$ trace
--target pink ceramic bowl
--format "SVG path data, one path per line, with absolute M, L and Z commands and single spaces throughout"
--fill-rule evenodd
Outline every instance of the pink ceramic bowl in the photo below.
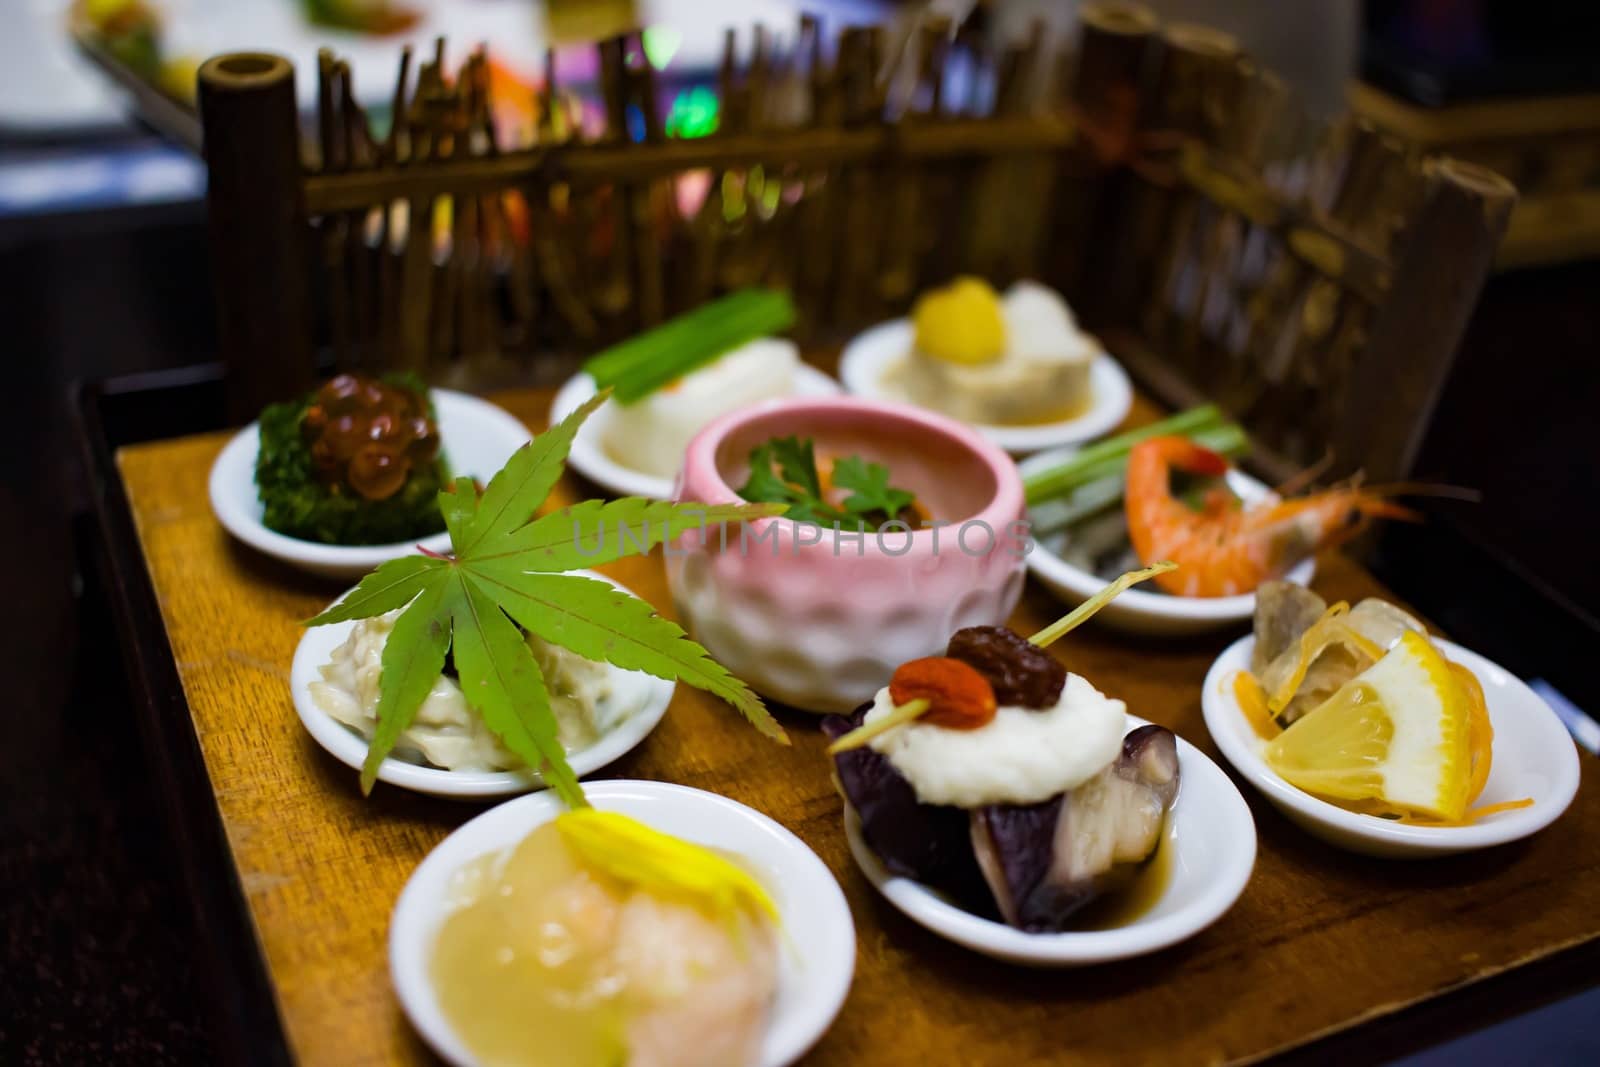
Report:
M 689 443 L 675 499 L 720 504 L 740 501 L 734 487 L 745 483 L 751 449 L 777 436 L 813 437 L 819 456 L 857 455 L 889 467 L 891 484 L 910 489 L 934 518 L 950 525 L 836 538 L 833 529 L 806 528 L 784 518 L 758 520 L 742 528 L 688 533 L 666 552 L 667 576 L 677 607 L 690 630 L 717 660 L 768 697 L 807 711 L 848 711 L 873 695 L 904 660 L 942 653 L 952 632 L 965 626 L 1004 623 L 1020 595 L 1024 576 L 1024 493 L 1015 465 L 1002 450 L 953 420 L 909 406 L 851 397 L 782 399 L 733 413 L 710 424 Z

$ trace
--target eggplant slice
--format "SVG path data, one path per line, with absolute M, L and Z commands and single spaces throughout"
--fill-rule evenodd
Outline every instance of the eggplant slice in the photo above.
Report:
M 883 756 L 867 745 L 835 755 L 837 779 L 844 796 L 857 813 L 866 842 L 892 873 L 913 879 L 944 892 L 963 907 L 988 916 L 995 914 L 984 878 L 977 865 L 969 840 L 968 812 L 954 806 L 920 804 L 911 783 Z M 859 727 L 872 704 L 867 703 L 848 716 L 828 716 L 821 726 L 831 740 Z
M 1179 770 L 1175 735 L 1163 727 L 1148 725 L 1126 735 L 1119 758 L 1084 785 L 1035 805 L 992 805 L 974 810 L 918 803 L 914 789 L 886 758 L 867 745 L 835 756 L 839 787 L 860 818 L 863 837 L 890 871 L 942 891 L 963 908 L 1033 933 L 1062 931 L 1073 913 L 1100 895 L 1126 884 L 1158 847 L 1167 814 L 1178 792 Z M 848 717 L 830 716 L 821 725 L 832 740 L 861 725 L 870 703 Z
M 1098 896 L 1125 885 L 1159 846 L 1166 816 L 1178 792 L 1179 772 L 1175 735 L 1164 728 L 1149 724 L 1126 736 L 1120 758 L 1085 784 L 1035 806 L 991 805 L 973 811 L 969 818 L 971 847 L 1002 917 L 1008 924 L 1030 932 L 1060 932 L 1073 914 Z

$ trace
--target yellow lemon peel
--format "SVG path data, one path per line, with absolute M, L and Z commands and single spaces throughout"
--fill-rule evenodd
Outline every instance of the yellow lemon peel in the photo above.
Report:
M 1345 802 L 1375 801 L 1406 813 L 1457 823 L 1465 816 L 1475 782 L 1472 754 L 1473 708 L 1471 698 L 1449 664 L 1425 636 L 1409 631 L 1386 655 L 1268 743 L 1263 754 L 1269 766 L 1291 784 L 1312 793 Z

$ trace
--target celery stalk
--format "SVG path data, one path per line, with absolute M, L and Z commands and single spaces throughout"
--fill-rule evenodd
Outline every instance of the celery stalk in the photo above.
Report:
M 1121 456 L 1085 466 L 1061 482 L 1062 487 L 1049 498 L 1030 502 L 1034 537 L 1048 536 L 1122 502 L 1125 491 L 1127 457 Z M 1238 458 L 1249 451 L 1249 439 L 1236 424 L 1227 423 L 1188 435 L 1196 444 L 1231 458 Z
M 793 323 L 796 313 L 786 292 L 748 288 L 694 310 L 618 344 L 592 357 L 584 366 L 599 388 L 612 388 L 618 401 L 628 405 L 729 351 L 752 340 L 787 329 Z
M 1114 460 L 1124 467 L 1127 455 L 1134 445 L 1154 437 L 1169 435 L 1191 437 L 1226 424 L 1221 411 L 1213 405 L 1204 405 L 1086 447 L 1058 466 L 1032 474 L 1024 482 L 1028 504 L 1033 504 L 1057 495 L 1076 485 L 1091 481 L 1108 473 L 1107 463 Z M 1092 468 L 1096 474 L 1086 474 Z

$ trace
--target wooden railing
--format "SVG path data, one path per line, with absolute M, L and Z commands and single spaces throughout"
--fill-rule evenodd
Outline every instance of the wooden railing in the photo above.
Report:
M 532 143 L 502 146 L 489 110 L 487 57 L 474 52 L 450 78 L 443 46 L 420 64 L 401 59 L 389 128 L 379 137 L 351 93 L 349 68 L 326 52 L 320 62 L 317 125 L 307 150 L 297 126 L 292 67 L 274 56 L 216 56 L 199 73 L 222 333 L 240 412 L 306 385 L 321 353 L 341 367 L 412 367 L 441 380 L 483 383 L 570 366 L 570 358 L 730 288 L 757 283 L 789 287 L 801 312 L 802 338 L 825 342 L 904 309 L 920 289 L 966 271 L 1000 282 L 1033 275 L 1059 287 L 1146 385 L 1176 404 L 1201 396 L 1221 401 L 1256 433 L 1271 474 L 1335 453 L 1336 469 L 1392 478 L 1406 471 L 1514 200 L 1514 189 L 1490 172 L 1421 154 L 1359 122 L 1309 123 L 1280 79 L 1257 68 L 1229 37 L 1200 27 L 1164 26 L 1135 4 L 1088 4 L 1071 62 L 1050 54 L 1040 33 L 1015 46 L 992 42 L 982 24 L 926 20 L 894 43 L 881 28 L 846 29 L 829 60 L 815 20 L 802 20 L 793 48 L 780 55 L 759 29 L 743 61 L 730 31 L 719 84 L 721 124 L 712 137 L 676 141 L 662 130 L 653 72 L 633 37 L 598 45 L 606 128 L 583 139 L 566 116 L 552 61 L 536 94 Z

